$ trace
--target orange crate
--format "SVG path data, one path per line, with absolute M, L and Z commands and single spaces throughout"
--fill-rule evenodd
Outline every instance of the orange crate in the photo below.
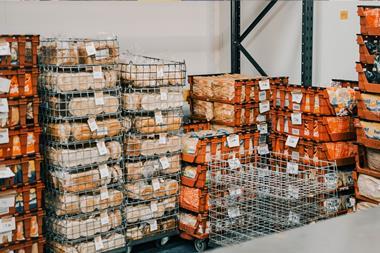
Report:
M 15 67 L 19 68 L 28 67 L 37 67 L 38 64 L 37 59 L 37 52 L 40 41 L 40 35 L 0 35 L 0 45 L 4 47 L 9 47 L 10 49 L 11 55 L 4 55 L 0 56 L 0 68 L 10 68 Z
M 380 10 L 379 6 L 358 6 L 358 10 L 357 13 L 360 18 L 360 25 L 361 33 L 367 35 L 380 35 Z
M 368 64 L 366 65 L 362 63 L 356 63 L 356 70 L 358 73 L 359 84 L 359 88 L 361 91 L 375 93 L 380 93 L 380 84 L 374 83 L 370 83 L 367 78 L 365 72 L 367 68 L 371 69 L 372 67 L 373 66 Z
M 0 118 L 0 127 L 7 127 L 11 129 L 24 128 L 31 127 L 39 125 L 39 107 L 40 103 L 39 98 L 23 98 L 25 99 L 8 100 L 8 117 Z
M 38 153 L 35 157 L 25 157 L 17 159 L 6 160 L 0 161 L 0 167 L 4 167 L 4 171 L 8 167 L 15 175 L 7 178 L 0 179 L 0 190 L 4 190 L 17 187 L 19 186 L 33 184 L 41 180 L 41 162 L 42 158 Z
M 358 89 L 358 81 L 351 80 L 337 79 L 332 79 L 332 82 L 336 84 L 334 85 L 339 85 L 340 87 L 347 88 Z
M 380 149 L 380 140 L 378 140 L 370 138 L 367 137 L 361 122 L 360 119 L 355 119 L 355 123 L 357 138 L 357 142 L 367 147 L 375 149 Z
M 238 74 L 211 74 L 209 75 L 191 75 L 188 79 L 190 86 L 191 97 L 194 98 L 207 101 L 236 104 L 258 102 L 271 99 L 270 89 L 266 90 L 260 90 L 259 82 L 263 80 L 268 80 L 270 85 L 281 84 L 279 85 L 284 85 L 288 83 L 288 77 L 267 77 L 247 78 Z M 198 94 L 202 92 L 195 91 L 193 87 L 198 85 L 204 87 L 209 84 L 209 92 L 206 94 Z M 199 80 L 199 85 L 195 79 L 203 78 L 203 80 Z M 218 92 L 212 92 L 215 88 Z M 224 75 L 226 78 L 222 79 Z M 202 93 L 206 93 L 206 90 Z
M 204 213 L 208 212 L 209 208 L 208 202 L 209 200 L 209 195 L 206 189 L 201 189 L 184 186 L 181 186 L 179 200 L 179 206 L 184 209 L 197 213 Z
M 187 186 L 197 188 L 202 188 L 200 189 L 207 187 L 206 183 L 207 173 L 207 166 L 203 165 L 198 165 L 194 166 L 192 165 L 188 165 L 190 166 L 186 166 L 183 168 L 183 172 L 181 178 L 181 184 Z M 186 167 L 193 167 L 195 170 L 195 174 L 193 178 L 185 176 L 184 173 Z
M 309 158 L 307 159 L 313 160 L 336 161 L 337 166 L 351 165 L 355 163 L 356 148 L 354 144 L 350 142 L 331 142 L 319 143 L 307 140 L 300 138 L 295 148 L 285 145 L 288 136 L 282 135 L 274 135 L 273 133 L 270 137 L 272 144 L 272 148 L 274 152 L 287 154 L 292 155 L 295 153 L 298 153 L 299 157 Z
M 360 194 L 359 188 L 357 183 L 358 177 L 359 176 L 358 172 L 354 171 L 353 174 L 354 184 L 355 196 L 357 200 L 359 200 L 372 203 L 378 205 L 380 204 L 380 202 L 364 196 Z
M 198 214 L 196 217 L 197 221 L 195 225 L 196 226 L 193 226 L 183 223 L 179 220 L 179 229 L 181 232 L 180 236 L 184 239 L 190 240 L 194 238 L 199 239 L 204 239 L 208 238 L 209 234 L 207 230 L 207 226 L 208 216 L 203 214 Z
M 9 139 L 8 143 L 0 144 L 0 160 L 2 159 L 15 158 L 23 156 L 33 155 L 34 154 L 39 153 L 39 141 L 41 129 L 37 127 L 33 128 L 16 130 L 8 130 L 9 135 Z M 2 135 L 6 135 L 5 131 Z
M 39 72 L 38 68 L 34 68 L 30 69 L 18 69 L 14 70 L 10 69 L 0 70 L 0 78 L 10 79 L 10 85 L 9 92 L 0 94 L 0 98 L 20 98 L 36 96 L 38 95 L 37 89 L 38 83 L 38 78 Z
M 195 132 L 203 130 L 210 130 L 211 128 L 211 124 L 208 122 L 199 122 L 195 123 L 192 123 L 184 124 L 183 129 L 185 133 L 191 132 Z
M 286 111 L 271 111 L 271 121 L 273 131 L 280 134 L 289 134 L 302 137 L 302 138 L 319 142 L 339 141 L 346 140 L 352 140 L 356 138 L 355 134 L 355 130 L 352 117 L 348 116 L 336 117 L 338 116 L 315 116 L 301 113 L 301 117 L 295 113 L 294 121 L 292 121 L 292 112 Z M 301 119 L 300 123 L 296 122 Z
M 42 182 L 40 182 L 34 185 L 29 185 L 22 187 L 20 187 L 3 191 L 0 194 L 0 198 L 7 196 L 14 197 L 15 201 L 13 206 L 9 206 L 9 211 L 5 214 L 1 214 L 0 217 L 17 214 L 25 214 L 36 211 L 40 210 L 42 207 L 42 197 L 44 186 Z
M 15 229 L 7 232 L 3 233 L 1 238 L 0 245 L 3 247 L 7 247 L 8 245 L 19 244 L 23 242 L 28 241 L 39 238 L 43 238 L 43 221 L 44 213 L 42 210 L 37 212 L 33 213 L 26 214 L 21 216 L 15 216 L 15 224 L 14 222 Z M 5 222 L 5 220 L 10 220 L 14 217 L 3 217 L 1 222 Z M 14 223 L 11 220 L 10 223 Z
M 44 248 L 45 242 L 46 242 L 44 238 L 41 238 L 37 240 L 33 240 L 21 243 L 18 243 L 14 245 L 11 245 L 1 250 L 3 251 L 0 252 L 8 253 L 12 252 L 21 253 L 44 253 Z
M 374 64 L 375 60 L 376 54 L 371 54 L 368 49 L 366 45 L 366 43 L 370 42 L 374 40 L 378 40 L 378 38 L 373 36 L 364 35 L 358 34 L 357 37 L 357 42 L 359 46 L 360 58 L 360 62 L 368 64 Z
M 374 94 L 368 94 L 357 92 L 356 93 L 358 112 L 358 116 L 363 119 L 380 122 L 380 113 L 377 109 L 378 105 L 378 101 L 380 101 L 380 95 Z M 370 110 L 371 107 L 373 107 L 373 110 Z
M 358 145 L 357 147 L 358 149 L 356 157 L 356 171 L 361 174 L 364 174 L 372 176 L 378 178 L 380 178 L 380 171 L 374 170 L 375 169 L 370 169 L 368 165 L 367 154 L 367 150 L 364 146 Z

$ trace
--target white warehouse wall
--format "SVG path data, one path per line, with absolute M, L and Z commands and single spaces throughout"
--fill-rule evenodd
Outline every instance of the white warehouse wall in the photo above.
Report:
M 101 32 L 118 34 L 121 49 L 129 49 L 142 54 L 186 60 L 189 74 L 202 73 L 225 72 L 230 70 L 230 1 L 178 1 L 158 0 L 156 4 L 146 0 L 138 2 L 127 1 L 89 2 L 60 1 L 46 2 L 33 1 L 29 2 L 0 1 L 0 33 L 39 33 L 46 36 L 61 34 L 81 37 L 95 35 Z M 356 5 L 361 4 L 380 4 L 375 1 L 352 1 L 333 0 L 329 1 L 315 1 L 314 16 L 314 43 L 313 84 L 318 85 L 327 85 L 332 78 L 357 79 L 354 62 L 358 59 L 358 48 L 356 42 L 356 35 L 359 31 L 359 19 L 356 13 Z M 302 2 L 298 1 L 279 1 L 254 31 L 243 41 L 247 49 L 269 75 L 289 75 L 292 83 L 300 83 L 301 57 L 301 38 Z M 269 1 L 242 0 L 242 32 Z M 258 74 L 242 54 L 242 73 Z M 348 10 L 348 20 L 340 20 L 340 10 Z

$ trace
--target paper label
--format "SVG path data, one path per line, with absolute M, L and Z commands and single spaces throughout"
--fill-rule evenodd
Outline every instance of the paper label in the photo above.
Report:
M 166 144 L 167 142 L 167 133 L 160 133 L 159 136 L 159 144 Z
M 326 184 L 328 189 L 336 189 L 337 187 L 338 182 L 338 178 L 337 173 L 328 173 L 324 176 L 325 178 Z
M 164 123 L 163 120 L 162 114 L 161 111 L 156 111 L 155 114 L 155 123 L 158 125 L 162 125 Z
M 93 78 L 96 79 L 103 79 L 103 75 L 102 68 L 101 66 L 93 66 Z
M 95 250 L 98 251 L 102 250 L 104 247 L 103 242 L 101 236 L 96 236 L 94 239 L 95 246 Z
M 288 135 L 285 145 L 291 147 L 295 148 L 297 146 L 299 139 L 300 138 L 296 136 Z
M 95 118 L 89 118 L 87 121 L 88 124 L 91 132 L 93 132 L 97 130 L 98 128 Z
M 161 101 L 167 101 L 168 99 L 168 89 L 164 87 L 161 87 L 160 90 L 160 97 Z
M 13 238 L 13 234 L 12 231 L 8 231 L 10 232 L 0 233 L 0 244 L 8 242 L 12 242 Z
M 162 66 L 158 66 L 157 69 L 157 78 L 161 79 L 164 78 L 164 67 Z
M 269 148 L 267 144 L 263 145 L 259 145 L 258 148 L 258 153 L 261 155 L 265 155 L 269 153 Z
M 264 113 L 270 110 L 270 102 L 268 101 L 262 101 L 264 102 L 260 102 L 259 105 L 259 111 L 260 113 Z
M 350 197 L 349 199 L 350 207 L 354 207 L 356 203 L 356 199 L 354 197 Z
M 293 107 L 293 111 L 300 111 L 301 109 L 301 108 L 300 104 L 295 104 L 294 102 Z
M 108 135 L 108 128 L 106 127 L 98 127 L 97 132 L 98 136 L 99 135 L 105 136 Z
M 258 125 L 258 129 L 260 133 L 261 134 L 267 134 L 268 132 L 268 127 L 267 123 L 261 123 Z
M 94 95 L 95 99 L 95 105 L 104 105 L 104 96 L 102 91 L 95 91 Z
M 100 178 L 102 178 L 102 179 L 110 177 L 109 170 L 108 171 L 108 166 L 105 164 L 101 164 L 103 165 L 99 165 L 99 168 Z
M 286 171 L 288 174 L 298 174 L 298 171 L 299 167 L 297 163 L 289 162 L 287 162 L 287 166 Z
M 263 101 L 266 100 L 267 95 L 266 97 L 266 91 L 260 91 L 259 94 L 259 101 Z
M 237 196 L 242 194 L 242 192 L 241 188 L 229 188 L 229 195 L 232 196 Z
M 5 98 L 0 98 L 0 112 L 8 113 L 9 112 L 8 103 L 7 99 Z
M 184 149 L 185 153 L 191 154 L 195 154 L 197 149 L 198 139 L 199 138 L 189 138 L 186 143 Z
M 9 42 L 0 42 L 0 55 L 11 55 L 10 46 Z
M 151 202 L 150 205 L 151 211 L 154 212 L 158 211 L 158 207 L 156 202 Z
M 0 179 L 9 178 L 14 177 L 15 176 L 14 172 L 8 167 L 2 166 L 0 168 Z
M 0 198 L 0 206 L 3 207 L 14 207 L 15 205 L 15 194 L 10 194 Z
M 267 135 L 263 134 L 260 134 L 259 139 L 259 144 L 267 144 Z
M 327 212 L 337 212 L 339 208 L 340 200 L 337 198 L 328 198 L 330 199 L 326 199 L 324 203 L 325 209 L 326 207 Z
M 150 226 L 150 231 L 153 232 L 151 231 L 156 231 L 158 229 L 157 222 L 156 220 L 149 220 L 148 222 Z
M 8 128 L 1 128 L 0 131 L 0 144 L 2 144 L 9 143 L 9 133 Z
M 152 179 L 152 183 L 153 191 L 156 191 L 160 189 L 160 183 L 158 179 L 157 178 L 153 178 L 155 179 Z
M 108 213 L 105 211 L 100 213 L 100 217 L 101 225 L 105 225 L 110 224 L 109 217 Z
M 290 210 L 288 219 L 289 223 L 295 224 L 299 224 L 300 222 L 300 216 L 297 214 L 291 211 Z
M 266 115 L 260 114 L 256 117 L 256 121 L 259 122 L 265 122 L 266 120 Z
M 297 104 L 301 103 L 303 95 L 301 91 L 294 91 L 290 94 L 292 94 L 292 99 L 293 103 L 299 103 Z
M 16 226 L 15 217 L 4 217 L 0 219 L 0 233 L 16 230 Z
M 299 189 L 295 186 L 289 185 L 288 188 L 288 197 L 292 199 L 298 199 L 299 197 Z
M 93 42 L 89 42 L 91 43 L 86 43 L 85 45 L 86 51 L 88 56 L 94 55 L 96 54 L 96 50 Z
M 291 121 L 293 125 L 302 125 L 302 113 L 291 113 Z
M 8 214 L 9 212 L 9 207 L 1 206 L 0 207 L 0 215 Z
M 100 199 L 103 200 L 108 199 L 109 197 L 109 195 L 108 190 L 106 186 L 104 186 L 100 188 Z
M 300 130 L 298 129 L 292 128 L 292 135 L 294 135 L 299 136 L 300 134 Z
M 109 57 L 110 56 L 109 53 L 109 49 L 99 49 L 101 50 L 96 50 L 95 59 L 98 60 L 105 59 Z
M 240 216 L 240 211 L 238 207 L 229 207 L 227 210 L 229 218 L 235 218 L 239 216 Z
M 227 141 L 228 147 L 230 147 L 231 148 L 240 146 L 239 136 L 235 134 L 230 134 L 232 135 L 227 136 Z
M 235 169 L 240 168 L 241 164 L 239 159 L 237 158 L 231 158 L 233 159 L 228 159 L 228 163 L 230 168 L 234 170 Z
M 299 152 L 293 151 L 292 150 L 291 158 L 294 160 L 299 160 L 300 156 L 299 157 Z
M 168 158 L 165 156 L 163 158 L 162 156 L 159 160 L 162 167 L 162 169 L 168 169 L 170 167 L 170 163 Z
M 3 93 L 9 93 L 9 92 L 11 81 L 10 79 L 0 77 L 0 92 Z
M 259 86 L 260 90 L 269 90 L 270 88 L 270 83 L 269 79 L 265 79 L 267 80 L 260 80 L 259 82 Z
M 107 149 L 104 141 L 100 141 L 96 143 L 98 150 L 98 151 L 100 155 L 106 155 L 108 154 L 108 150 Z

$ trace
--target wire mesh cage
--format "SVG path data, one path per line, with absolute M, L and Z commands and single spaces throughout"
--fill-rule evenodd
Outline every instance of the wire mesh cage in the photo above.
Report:
M 209 213 L 211 226 L 210 240 L 217 245 L 228 245 L 304 225 L 334 215 L 336 209 L 331 207 L 330 203 L 336 198 L 337 172 L 335 163 L 323 161 L 317 162 L 301 158 L 295 159 L 290 156 L 276 154 L 271 152 L 260 156 L 256 151 L 253 155 L 238 159 L 232 156 L 228 159 L 214 159 L 209 163 L 210 179 L 209 187 L 210 203 Z
M 139 88 L 146 87 L 175 86 L 181 86 L 185 85 L 186 71 L 186 67 L 185 62 L 166 60 L 132 54 L 128 52 L 120 55 L 118 67 L 121 79 L 124 84 Z
M 77 65 L 91 65 L 114 64 L 116 63 L 119 55 L 119 45 L 116 36 L 99 36 L 99 38 L 92 39 L 88 38 L 45 38 L 41 39 L 39 53 L 39 61 L 40 65 L 74 66 Z

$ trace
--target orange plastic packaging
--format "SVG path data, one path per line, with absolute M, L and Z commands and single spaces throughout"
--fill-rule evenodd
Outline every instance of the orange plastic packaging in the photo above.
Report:
M 33 95 L 32 77 L 30 73 L 25 73 L 25 77 L 24 92 L 23 96 L 29 96 Z M 9 94 L 10 97 L 15 97 L 19 96 L 19 91 L 20 93 L 19 87 L 18 78 L 16 75 L 11 78 L 11 80 Z
M 207 192 L 200 189 L 183 186 L 182 185 L 180 192 L 180 206 L 185 209 L 196 212 L 203 212 L 208 210 L 208 199 L 209 197 Z

